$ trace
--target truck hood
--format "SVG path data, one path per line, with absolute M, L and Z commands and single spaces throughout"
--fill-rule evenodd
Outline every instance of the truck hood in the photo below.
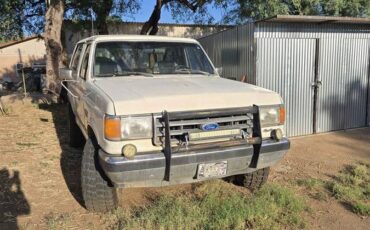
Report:
M 146 77 L 140 76 L 106 78 L 96 79 L 94 84 L 110 97 L 114 104 L 116 115 L 144 114 L 149 113 L 159 113 L 165 110 L 170 112 L 175 111 L 187 111 L 226 108 L 253 106 L 253 104 L 260 105 L 282 104 L 281 98 L 277 93 L 252 85 L 218 77 L 197 76 L 169 75 L 167 76 Z

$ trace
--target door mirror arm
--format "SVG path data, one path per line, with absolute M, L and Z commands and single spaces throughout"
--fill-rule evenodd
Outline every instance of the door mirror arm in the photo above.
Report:
M 77 98 L 79 97 L 75 95 L 74 95 L 68 88 L 65 84 L 67 82 L 78 82 L 75 80 L 62 80 L 61 83 L 61 85 L 72 97 Z

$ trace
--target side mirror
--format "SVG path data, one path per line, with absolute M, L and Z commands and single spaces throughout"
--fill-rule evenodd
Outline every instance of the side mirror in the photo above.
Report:
M 60 68 L 59 71 L 59 79 L 62 80 L 73 80 L 72 74 L 72 70 L 68 68 Z
M 218 75 L 221 76 L 223 75 L 223 68 L 222 67 L 218 67 L 215 69 Z

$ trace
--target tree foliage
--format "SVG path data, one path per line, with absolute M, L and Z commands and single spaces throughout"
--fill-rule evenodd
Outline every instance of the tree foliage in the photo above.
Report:
M 322 1 L 324 0 L 320 1 L 322 2 L 323 11 L 325 15 L 344 16 L 365 17 L 369 17 L 370 15 L 370 0 L 332 0 Z
M 45 0 L 0 0 L 0 22 L 0 40 L 4 41 L 18 39 L 23 37 L 23 31 L 25 30 L 29 31 L 33 34 L 37 34 L 43 31 L 44 25 L 44 15 L 46 11 L 46 7 Z
M 208 24 L 217 23 L 213 17 L 209 12 L 212 8 L 224 11 L 225 13 L 222 23 L 240 23 L 250 20 L 256 20 L 273 16 L 278 14 L 299 15 L 351 16 L 356 17 L 368 17 L 370 14 L 370 0 L 149 0 L 156 2 L 156 6 L 146 24 L 142 29 L 142 34 L 155 34 L 160 20 L 162 10 L 165 9 L 170 12 L 174 20 L 178 22 L 191 22 Z M 45 20 L 46 6 L 47 1 L 43 0 L 0 0 L 0 41 L 16 39 L 23 37 L 24 31 L 27 34 L 39 34 L 43 32 Z M 108 34 L 107 23 L 111 21 L 121 21 L 124 16 L 130 15 L 138 11 L 142 5 L 147 3 L 148 0 L 64 0 L 65 8 L 64 18 L 73 20 L 79 23 L 84 21 L 93 19 L 99 34 Z
M 28 31 L 33 34 L 39 34 L 43 32 L 44 30 L 45 22 L 44 17 L 46 13 L 47 7 L 46 1 L 44 0 L 23 0 L 23 6 L 24 8 L 22 21 L 24 30 Z
M 198 6 L 198 8 L 194 11 L 185 5 L 178 1 L 174 1 L 170 2 L 163 7 L 170 12 L 173 19 L 177 22 L 187 22 L 191 21 L 195 23 L 202 24 L 214 24 L 218 23 L 214 17 L 209 12 L 210 10 L 227 11 L 229 4 L 230 6 L 230 1 L 224 0 L 206 0 L 203 4 Z
M 206 21 L 210 23 L 214 21 L 212 16 L 208 12 L 207 6 L 213 4 L 216 6 L 224 6 L 227 1 L 225 0 L 156 0 L 156 4 L 150 17 L 148 21 L 142 26 L 141 34 L 146 34 L 155 35 L 158 31 L 158 24 L 161 16 L 162 8 L 165 8 L 171 12 L 173 18 L 177 20 L 181 19 L 181 21 L 187 21 L 202 22 Z
M 234 22 L 238 23 L 248 20 L 257 20 L 274 16 L 279 14 L 288 15 L 312 15 L 337 16 L 366 17 L 370 15 L 370 0 L 235 0 L 229 13 L 225 18 L 225 22 Z
M 94 20 L 99 34 L 108 34 L 107 22 L 111 21 L 115 21 L 120 20 L 123 15 L 130 15 L 135 12 L 140 8 L 140 1 L 134 0 L 98 0 L 94 1 L 88 0 L 66 0 L 66 18 L 75 20 L 80 21 L 89 20 L 93 19 Z M 91 10 L 92 10 L 94 17 L 92 18 Z
M 0 27 L 0 41 L 12 40 L 15 39 L 19 38 L 23 36 L 22 29 L 21 12 L 23 11 L 23 7 L 20 0 L 11 1 L 1 0 L 0 1 L 0 22 L 1 20 Z
M 44 32 L 45 24 L 45 16 L 47 9 L 47 1 L 43 0 L 0 0 L 0 22 L 0 41 L 15 40 L 23 37 L 24 33 L 29 34 L 39 34 Z M 72 19 L 81 22 L 88 20 L 91 20 L 91 10 L 93 11 L 94 19 L 99 34 L 108 34 L 107 22 L 114 20 L 116 21 L 121 19 L 123 15 L 131 15 L 139 9 L 142 2 L 139 0 L 98 0 L 94 1 L 88 0 L 64 0 L 65 9 L 64 18 L 67 19 Z

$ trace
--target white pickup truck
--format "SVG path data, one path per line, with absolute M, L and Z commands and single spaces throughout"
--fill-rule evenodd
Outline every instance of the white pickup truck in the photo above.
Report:
M 69 108 L 69 130 L 71 146 L 78 147 L 84 145 L 81 178 L 83 198 L 87 209 L 94 211 L 105 211 L 113 209 L 117 206 L 117 188 L 140 187 L 149 187 L 198 182 L 215 178 L 233 178 L 234 182 L 252 189 L 258 188 L 268 179 L 269 167 L 281 159 L 291 146 L 284 133 L 285 110 L 282 99 L 277 93 L 248 84 L 222 78 L 198 42 L 192 39 L 151 36 L 110 36 L 95 36 L 79 41 L 75 47 L 69 68 L 60 69 L 61 83 L 68 94 Z

